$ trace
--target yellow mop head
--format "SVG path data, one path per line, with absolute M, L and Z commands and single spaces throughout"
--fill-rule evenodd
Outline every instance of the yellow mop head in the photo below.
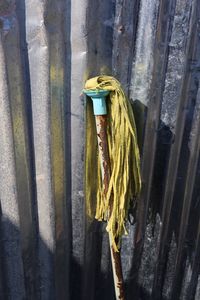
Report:
M 102 183 L 101 178 L 100 163 L 98 155 L 95 120 L 92 107 L 92 101 L 87 101 L 86 114 L 86 133 L 85 182 L 86 206 L 88 215 L 95 218 L 100 221 L 104 220 L 108 222 L 106 228 L 112 237 L 112 244 L 116 252 L 120 246 L 120 238 L 126 232 L 125 223 L 127 219 L 131 199 L 134 199 L 140 191 L 141 187 L 140 164 L 140 158 L 137 140 L 136 128 L 132 108 L 121 87 L 119 82 L 114 78 L 110 76 L 98 76 L 87 81 L 84 89 L 91 90 L 101 89 L 110 91 L 107 103 L 107 135 L 111 168 L 111 177 L 106 198 L 102 190 Z M 111 215 L 107 218 L 111 201 L 112 205 Z

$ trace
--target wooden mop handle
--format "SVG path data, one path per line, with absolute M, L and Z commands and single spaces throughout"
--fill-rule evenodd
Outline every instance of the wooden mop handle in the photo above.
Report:
M 85 93 L 92 98 L 96 123 L 98 146 L 100 157 L 101 167 L 102 179 L 103 189 L 106 196 L 107 193 L 110 179 L 111 169 L 108 149 L 107 136 L 106 130 L 107 124 L 107 115 L 105 97 L 108 95 L 109 91 L 100 90 L 94 91 L 86 90 Z M 109 233 L 109 239 L 111 255 L 113 273 L 115 289 L 116 300 L 125 300 L 124 288 L 121 261 L 120 252 L 115 252 L 115 251 L 112 245 L 112 239 Z M 112 203 L 110 203 L 110 210 L 109 215 L 111 214 L 112 208 Z

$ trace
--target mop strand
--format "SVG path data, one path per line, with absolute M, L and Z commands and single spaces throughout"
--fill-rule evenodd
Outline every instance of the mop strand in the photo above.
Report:
M 109 233 L 112 239 L 112 245 L 115 251 L 119 251 L 121 236 L 127 233 L 125 224 L 128 217 L 128 211 L 130 206 L 130 202 L 133 201 L 140 191 L 141 187 L 140 162 L 140 156 L 137 141 L 137 136 L 135 123 L 132 108 L 121 87 L 119 82 L 114 78 L 110 76 L 99 76 L 88 80 L 85 85 L 85 89 L 90 90 L 106 90 L 110 91 L 107 101 L 107 124 L 106 128 L 110 163 L 111 169 L 111 176 L 106 196 L 103 190 L 101 172 L 100 160 L 97 153 L 97 142 L 95 136 L 95 124 L 91 101 L 87 101 L 86 118 L 86 135 L 85 184 L 85 189 L 88 213 L 91 217 L 94 212 L 96 220 L 103 221 L 107 221 L 107 225 L 106 229 Z M 94 200 L 96 196 L 96 208 L 93 213 Z

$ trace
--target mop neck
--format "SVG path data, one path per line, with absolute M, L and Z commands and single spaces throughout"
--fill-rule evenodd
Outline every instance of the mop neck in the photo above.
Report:
M 105 196 L 102 185 L 100 160 L 98 156 L 95 122 L 92 110 L 92 105 L 91 101 L 87 100 L 86 119 L 86 130 L 85 185 L 86 206 L 88 215 L 92 218 L 93 215 L 98 221 L 107 221 L 107 230 L 111 236 L 113 248 L 118 251 L 120 247 L 120 242 L 122 234 L 127 234 L 126 224 L 130 202 L 134 200 L 140 191 L 141 187 L 140 166 L 140 158 L 137 140 L 137 136 L 135 122 L 132 107 L 124 93 L 119 82 L 114 78 L 110 76 L 98 76 L 87 81 L 85 85 L 85 89 L 90 90 L 106 90 L 110 91 L 107 101 L 107 137 L 109 154 L 111 169 L 111 175 L 108 190 Z M 110 209 L 110 203 L 112 203 L 112 209 Z

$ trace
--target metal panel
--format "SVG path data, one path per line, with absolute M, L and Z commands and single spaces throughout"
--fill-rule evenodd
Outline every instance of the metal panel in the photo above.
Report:
M 0 299 L 62 299 L 83 300 L 114 299 L 114 293 L 108 239 L 104 224 L 88 220 L 85 212 L 84 189 L 84 130 L 85 126 L 84 99 L 80 94 L 86 79 L 99 74 L 114 75 L 119 79 L 132 102 L 136 120 L 142 160 L 141 167 L 143 184 L 136 211 L 133 212 L 137 221 L 132 225 L 128 224 L 129 235 L 122 238 L 122 261 L 127 299 L 178 300 L 197 300 L 200 296 L 200 144 L 200 92 L 199 83 L 200 49 L 199 30 L 200 8 L 198 0 L 57 0 L 18 0 L 2 0 L 0 6 L 0 220 Z

